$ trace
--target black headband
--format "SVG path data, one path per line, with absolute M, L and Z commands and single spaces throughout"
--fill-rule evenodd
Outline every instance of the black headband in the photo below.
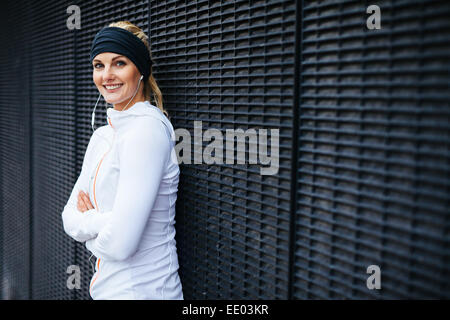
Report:
M 91 46 L 90 59 L 91 64 L 95 57 L 99 54 L 105 52 L 111 52 L 121 54 L 127 57 L 133 62 L 144 77 L 144 81 L 150 76 L 152 63 L 149 51 L 143 41 L 141 40 L 131 32 L 122 28 L 116 27 L 105 27 L 98 32 L 95 37 Z

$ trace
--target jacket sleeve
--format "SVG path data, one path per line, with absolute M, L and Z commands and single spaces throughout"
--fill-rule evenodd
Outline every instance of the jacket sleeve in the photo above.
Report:
M 87 162 L 89 158 L 88 155 L 92 147 L 92 137 L 91 139 L 85 153 L 81 172 L 74 186 L 68 201 L 63 210 L 62 215 L 63 227 L 65 232 L 76 241 L 83 242 L 89 239 L 96 237 L 100 229 L 104 226 L 109 214 L 97 212 L 95 208 L 81 213 L 77 208 L 78 194 L 80 190 L 88 192 L 89 186 L 89 174 L 87 171 Z
M 159 188 L 171 151 L 171 144 L 162 121 L 152 117 L 150 125 L 142 126 L 132 129 L 126 133 L 118 146 L 120 169 L 120 173 L 115 200 L 112 209 L 110 218 L 106 224 L 100 231 L 97 237 L 86 242 L 86 248 L 99 258 L 106 260 L 125 260 L 136 252 L 145 227 L 155 202 Z

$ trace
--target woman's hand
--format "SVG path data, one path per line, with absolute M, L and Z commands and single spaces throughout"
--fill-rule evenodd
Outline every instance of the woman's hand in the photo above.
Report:
M 91 209 L 95 209 L 94 208 L 89 198 L 88 194 L 84 193 L 81 189 L 78 195 L 77 209 L 82 212 L 84 212 Z

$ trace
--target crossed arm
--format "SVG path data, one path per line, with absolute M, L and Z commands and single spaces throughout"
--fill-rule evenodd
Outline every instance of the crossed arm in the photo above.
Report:
M 151 122 L 127 133 L 118 145 L 120 174 L 116 194 L 110 215 L 96 237 L 86 242 L 86 248 L 102 260 L 125 260 L 136 252 L 156 199 L 160 185 L 171 151 L 170 135 L 165 132 L 165 125 L 158 119 L 152 118 Z
M 63 210 L 62 215 L 63 227 L 65 232 L 76 241 L 83 242 L 96 237 L 99 231 L 105 224 L 109 214 L 100 213 L 94 208 L 88 197 L 83 190 L 88 190 L 89 180 L 87 169 L 87 162 L 92 146 L 92 137 L 86 151 L 81 172 L 74 186 L 68 201 Z
M 133 254 L 137 249 L 150 213 L 154 205 L 164 171 L 171 152 L 170 136 L 165 131 L 165 126 L 160 120 L 152 118 L 151 125 L 142 127 L 129 133 L 119 146 L 120 172 L 116 195 L 113 206 L 111 211 L 99 213 L 94 209 L 86 194 L 79 192 L 79 187 L 86 183 L 85 178 L 82 173 L 75 186 L 70 199 L 63 213 L 64 226 L 66 233 L 76 240 L 82 242 L 86 241 L 86 248 L 99 258 L 106 260 L 124 260 Z M 78 194 L 77 204 L 74 202 Z

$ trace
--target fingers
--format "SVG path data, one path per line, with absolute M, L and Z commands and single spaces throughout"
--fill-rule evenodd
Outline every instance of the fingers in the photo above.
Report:
M 78 195 L 77 209 L 82 212 L 84 212 L 91 209 L 95 209 L 94 208 L 89 198 L 88 194 L 84 193 L 81 189 Z
M 80 191 L 78 195 L 77 207 L 78 211 L 83 212 L 85 212 L 87 209 L 82 196 L 82 191 Z
M 83 192 L 84 197 L 84 201 L 87 208 L 89 210 L 94 208 L 90 200 L 89 196 L 90 195 Z

